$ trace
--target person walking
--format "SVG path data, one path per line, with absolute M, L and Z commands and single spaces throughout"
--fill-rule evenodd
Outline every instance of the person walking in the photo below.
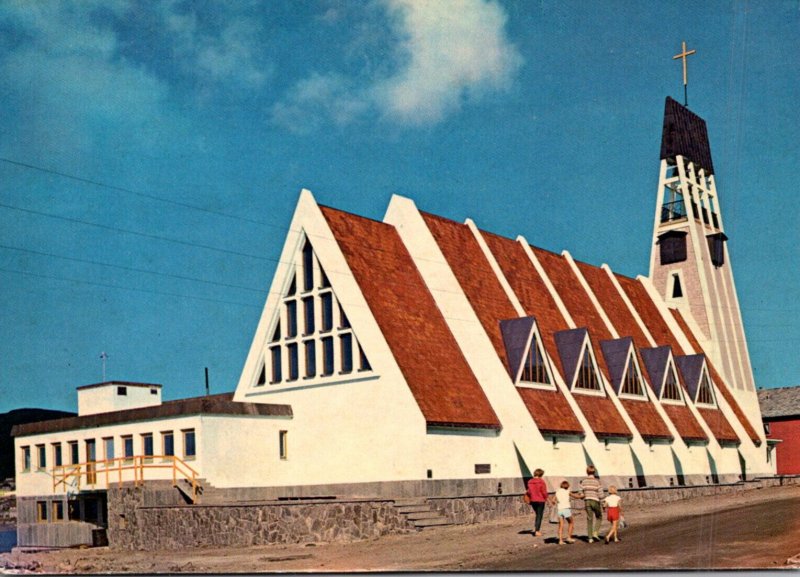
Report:
M 574 519 L 571 512 L 571 507 L 570 498 L 580 498 L 580 495 L 569 491 L 570 484 L 565 479 L 561 484 L 559 489 L 555 492 L 554 501 L 557 506 L 559 521 L 558 536 L 559 540 L 557 544 L 562 545 L 566 543 L 571 544 L 576 541 L 572 538 L 574 526 Z M 563 540 L 563 531 L 565 523 L 568 525 L 567 534 L 567 538 Z
M 544 471 L 538 467 L 534 472 L 534 476 L 528 481 L 527 490 L 530 505 L 535 515 L 534 536 L 541 536 L 541 526 L 544 515 L 545 505 L 548 499 L 548 493 L 546 484 L 543 479 Z
M 617 494 L 617 487 L 611 484 L 608 489 L 609 495 L 603 500 L 607 507 L 607 517 L 611 524 L 611 528 L 605 539 L 605 544 L 609 544 L 612 537 L 615 542 L 619 542 L 618 533 L 618 526 L 622 513 L 621 499 Z
M 599 533 L 602 523 L 602 510 L 601 503 L 603 496 L 603 489 L 597 474 L 596 469 L 593 465 L 589 465 L 586 470 L 587 477 L 580 481 L 585 507 L 587 522 L 587 532 L 588 542 L 592 543 L 596 540 L 600 540 Z M 597 525 L 594 524 L 596 520 Z

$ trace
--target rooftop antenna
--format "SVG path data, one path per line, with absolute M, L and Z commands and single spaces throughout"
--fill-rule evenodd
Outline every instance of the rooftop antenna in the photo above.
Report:
M 686 50 L 686 43 L 684 40 L 682 43 L 682 53 L 673 56 L 673 59 L 682 59 L 683 71 L 684 99 L 684 106 L 688 107 L 687 75 L 687 56 L 691 55 L 696 53 L 696 50 L 693 49 L 689 51 Z
M 106 361 L 108 357 L 108 355 L 105 351 L 101 352 L 99 359 L 100 358 L 102 361 L 102 382 L 106 382 Z
M 209 377 L 209 371 L 208 367 L 205 367 L 205 382 L 206 396 L 210 396 Z

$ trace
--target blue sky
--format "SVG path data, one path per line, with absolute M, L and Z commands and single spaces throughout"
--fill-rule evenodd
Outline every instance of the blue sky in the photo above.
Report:
M 204 366 L 210 369 L 212 393 L 234 390 L 260 314 L 300 188 L 310 188 L 321 203 L 380 219 L 393 192 L 409 196 L 424 210 L 457 220 L 472 217 L 482 228 L 512 237 L 522 233 L 531 243 L 631 275 L 646 274 L 657 183 L 664 97 L 683 95 L 680 62 L 672 60 L 684 39 L 697 54 L 689 58 L 689 107 L 707 120 L 721 204 L 757 385 L 767 387 L 800 384 L 798 258 L 800 128 L 796 105 L 800 98 L 800 2 L 660 2 L 478 1 L 256 2 L 89 0 L 77 2 L 4 0 L 0 14 L 0 411 L 26 406 L 75 410 L 75 387 L 103 380 L 100 352 L 107 352 L 106 378 L 162 383 L 167 400 L 204 394 Z

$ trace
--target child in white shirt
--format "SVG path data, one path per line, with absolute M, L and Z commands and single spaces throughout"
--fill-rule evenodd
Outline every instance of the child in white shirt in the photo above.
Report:
M 622 514 L 621 499 L 617 494 L 617 490 L 616 486 L 612 485 L 608 488 L 609 495 L 603 500 L 604 504 L 608 507 L 607 512 L 607 518 L 611 523 L 611 529 L 605 538 L 605 542 L 607 545 L 612 537 L 615 542 L 619 542 L 618 533 L 618 524 Z
M 559 520 L 558 537 L 560 546 L 566 543 L 573 544 L 575 541 L 572 537 L 574 525 L 574 519 L 571 512 L 570 498 L 580 498 L 580 495 L 569 492 L 569 482 L 565 480 L 561 483 L 560 487 L 555 493 L 554 499 L 557 507 Z M 563 529 L 565 522 L 568 524 L 567 539 L 563 540 Z

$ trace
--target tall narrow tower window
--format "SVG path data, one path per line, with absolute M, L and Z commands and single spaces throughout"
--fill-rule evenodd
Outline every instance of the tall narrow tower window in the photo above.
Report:
M 303 277 L 304 281 L 303 286 L 303 291 L 310 291 L 314 286 L 314 260 L 313 249 L 307 239 L 303 247 Z
M 679 298 L 683 297 L 683 293 L 679 274 L 673 274 L 672 277 L 673 284 L 672 291 L 672 298 Z

